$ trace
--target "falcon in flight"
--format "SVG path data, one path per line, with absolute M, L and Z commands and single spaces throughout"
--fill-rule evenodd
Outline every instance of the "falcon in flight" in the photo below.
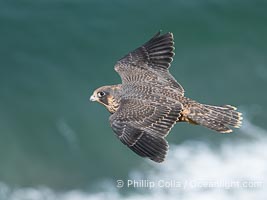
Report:
M 228 133 L 232 132 L 232 127 L 237 128 L 241 127 L 242 118 L 241 113 L 236 111 L 235 107 L 229 105 L 217 106 L 202 104 L 184 96 L 184 89 L 169 72 L 169 68 L 174 56 L 174 41 L 172 32 L 161 35 L 160 32 L 140 47 L 131 52 L 118 61 L 115 66 L 115 70 L 120 76 L 122 80 L 122 84 L 105 86 L 96 89 L 90 99 L 92 101 L 96 101 L 105 106 L 111 114 L 109 118 L 110 124 L 117 137 L 134 152 L 143 157 L 147 157 L 156 162 L 163 162 L 167 153 L 168 148 L 168 144 L 165 138 L 168 134 L 173 126 L 178 122 L 187 122 L 191 124 L 200 125 L 221 133 Z

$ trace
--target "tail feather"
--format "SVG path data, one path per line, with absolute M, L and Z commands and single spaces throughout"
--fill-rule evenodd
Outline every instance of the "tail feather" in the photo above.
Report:
M 235 107 L 229 105 L 219 106 L 215 106 L 200 104 L 197 103 L 188 108 L 187 115 L 186 117 L 192 122 L 222 133 L 228 133 L 232 132 L 232 127 L 236 128 L 240 128 L 242 124 L 242 113 L 238 112 Z

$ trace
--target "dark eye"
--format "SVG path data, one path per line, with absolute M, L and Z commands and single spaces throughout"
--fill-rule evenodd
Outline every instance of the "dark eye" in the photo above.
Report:
M 105 92 L 101 91 L 102 92 L 98 92 L 97 95 L 100 99 L 102 97 L 105 96 Z

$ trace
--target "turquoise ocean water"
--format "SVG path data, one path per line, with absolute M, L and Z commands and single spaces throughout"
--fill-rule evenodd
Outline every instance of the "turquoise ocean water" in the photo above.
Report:
M 116 0 L 112 1 L 94 0 L 35 0 L 15 1 L 1 0 L 0 5 L 0 199 L 15 200 L 50 200 L 117 199 L 177 199 L 215 199 L 262 199 L 266 197 L 267 163 L 267 114 L 267 86 L 267 2 L 263 0 L 204 0 L 132 1 Z M 173 32 L 175 39 L 175 56 L 170 71 L 186 90 L 186 96 L 202 102 L 216 105 L 229 104 L 237 106 L 244 114 L 244 127 L 229 135 L 220 135 L 201 127 L 184 124 L 177 124 L 168 137 L 170 151 L 165 163 L 159 165 L 137 156 L 122 144 L 114 135 L 108 123 L 109 114 L 103 107 L 88 100 L 95 88 L 104 85 L 120 83 L 120 78 L 113 68 L 117 60 L 152 37 L 159 29 L 163 32 Z M 187 187 L 166 187 L 155 188 L 125 186 L 117 189 L 117 180 L 142 180 L 152 183 L 175 180 L 183 185 L 187 182 L 192 183 Z M 214 180 L 226 183 L 239 182 L 239 186 L 204 187 L 203 183 Z M 255 188 L 240 186 L 245 181 L 255 181 L 260 183 Z

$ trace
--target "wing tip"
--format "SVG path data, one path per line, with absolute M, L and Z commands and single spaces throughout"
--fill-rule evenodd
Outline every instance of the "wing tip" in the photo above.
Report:
M 174 37 L 172 32 L 168 32 L 164 34 L 161 34 L 161 31 L 158 31 L 150 40 L 143 45 L 143 46 L 146 50 L 147 55 L 150 62 L 153 63 L 155 68 L 164 69 L 168 69 L 170 66 L 174 56 L 175 55 L 174 50 L 175 50 L 174 43 Z
M 138 48 L 124 56 L 124 57 L 118 60 L 114 67 L 115 71 L 119 73 L 119 72 L 123 70 L 124 66 L 126 66 L 130 64 L 136 66 L 140 65 L 155 69 L 161 71 L 167 71 L 173 61 L 175 47 L 174 46 L 174 37 L 172 32 L 169 32 L 162 34 L 160 29 L 151 39 Z

